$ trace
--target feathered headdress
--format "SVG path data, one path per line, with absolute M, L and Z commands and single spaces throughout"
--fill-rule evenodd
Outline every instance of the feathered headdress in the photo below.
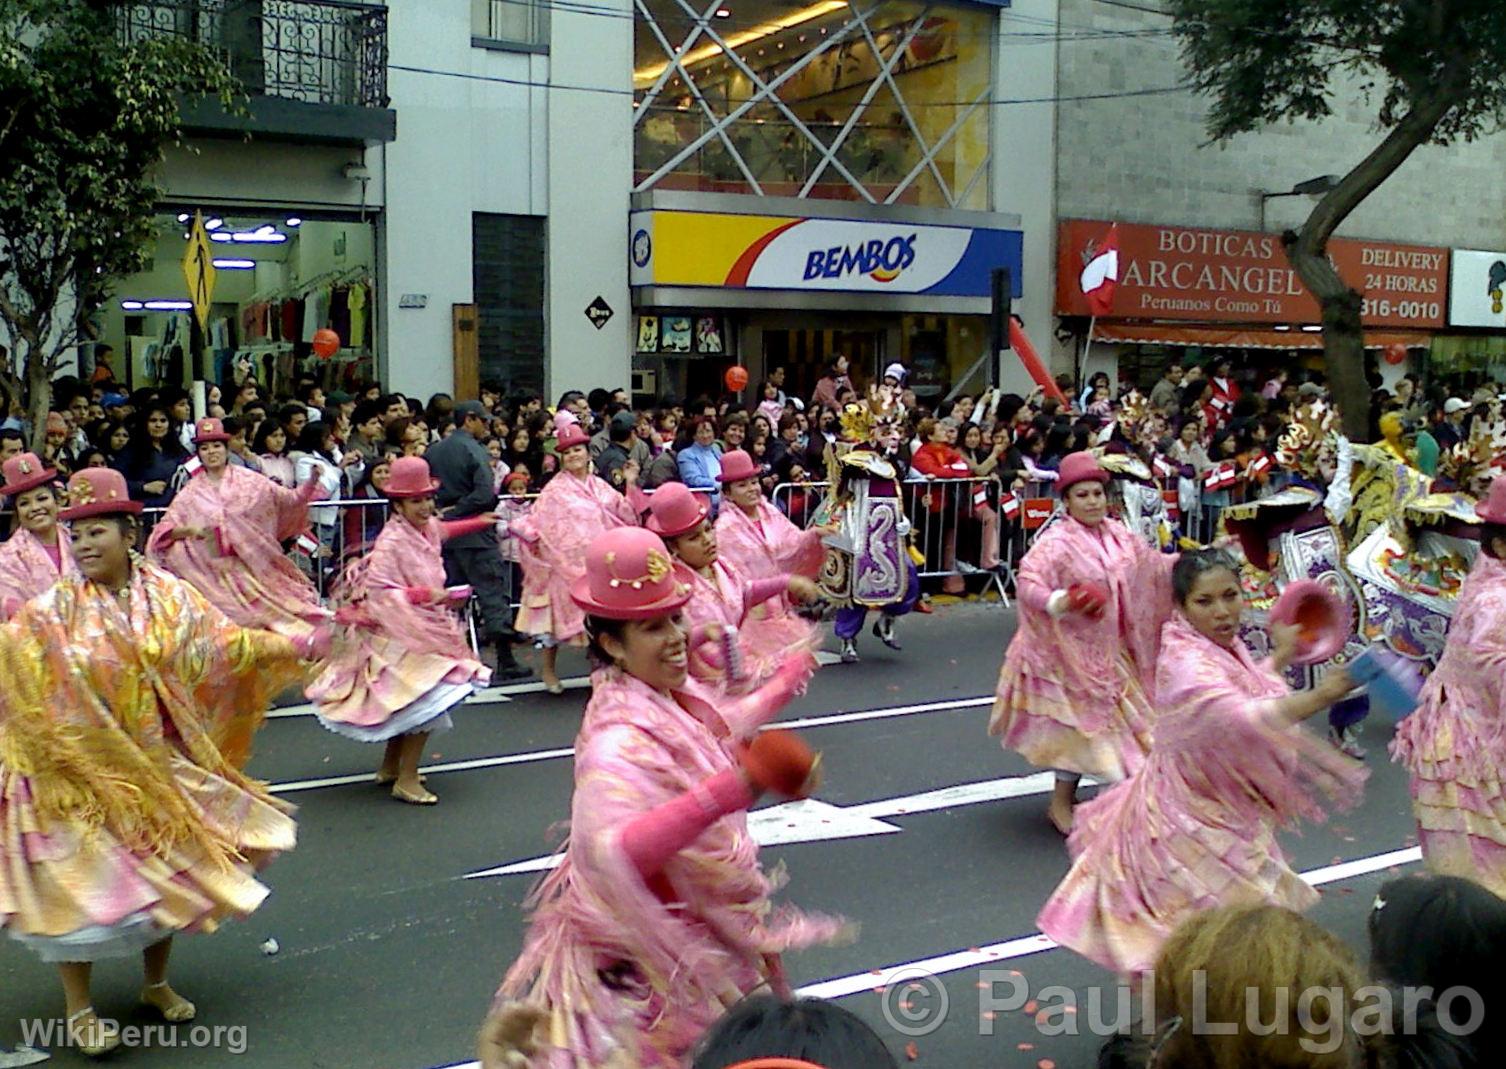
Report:
M 1276 461 L 1287 469 L 1312 477 L 1317 474 L 1323 457 L 1335 448 L 1337 420 L 1334 411 L 1320 399 L 1298 408 L 1293 424 L 1279 437 L 1276 453 Z

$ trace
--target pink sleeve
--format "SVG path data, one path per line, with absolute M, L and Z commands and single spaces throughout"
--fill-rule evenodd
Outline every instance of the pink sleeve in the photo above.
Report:
M 1055 558 L 1050 542 L 1036 544 L 1024 557 L 1017 575 L 1017 599 L 1036 613 L 1044 614 L 1048 612 L 1047 603 L 1057 588 L 1048 573 L 1054 570 Z
M 731 703 L 720 711 L 734 738 L 749 738 L 764 725 L 772 721 L 787 704 L 804 688 L 814 671 L 816 663 L 813 656 L 806 654 L 788 658 L 775 673 L 771 680 L 755 691 Z
M 637 526 L 640 517 L 650 508 L 650 498 L 636 483 L 625 487 L 626 502 L 630 507 L 633 514 L 632 523 Z
M 493 527 L 493 522 L 488 516 L 476 516 L 463 519 L 442 521 L 442 539 L 447 540 L 487 530 Z
M 620 832 L 620 845 L 640 875 L 646 879 L 658 873 L 676 853 L 688 846 L 719 818 L 751 806 L 755 797 L 739 770 L 730 769 L 706 778 L 686 792 L 630 819 Z
M 433 592 L 430 588 L 419 586 L 410 586 L 402 589 L 409 604 L 414 605 L 425 605 L 431 602 Z
M 781 575 L 752 581 L 748 584 L 745 599 L 745 611 L 768 600 L 783 594 L 788 589 L 789 577 Z

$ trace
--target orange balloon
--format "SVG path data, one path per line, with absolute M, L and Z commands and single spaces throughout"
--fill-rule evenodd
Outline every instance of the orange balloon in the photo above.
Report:
M 319 357 L 327 359 L 335 354 L 341 347 L 340 338 L 336 332 L 328 328 L 321 328 L 314 333 L 312 340 L 312 348 Z
M 734 365 L 725 372 L 724 381 L 727 388 L 730 392 L 739 392 L 745 388 L 749 381 L 749 375 L 747 369 L 739 365 Z
M 1393 343 L 1386 346 L 1383 351 L 1383 355 L 1387 364 L 1394 366 L 1401 365 L 1408 359 L 1408 347 L 1401 343 Z

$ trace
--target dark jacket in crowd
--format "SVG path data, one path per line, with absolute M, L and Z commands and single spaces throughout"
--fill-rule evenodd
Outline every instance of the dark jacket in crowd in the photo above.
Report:
M 432 474 L 441 484 L 436 493 L 436 505 L 444 519 L 463 519 L 492 511 L 498 502 L 490 456 L 484 446 L 464 430 L 457 429 L 448 436 L 430 446 L 425 455 Z M 456 549 L 496 546 L 496 530 L 490 527 L 485 530 L 451 539 L 447 544 Z

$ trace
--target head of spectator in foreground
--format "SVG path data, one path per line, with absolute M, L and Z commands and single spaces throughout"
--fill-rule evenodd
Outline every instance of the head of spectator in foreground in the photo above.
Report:
M 809 998 L 785 1001 L 770 995 L 754 995 L 740 1001 L 707 1032 L 692 1055 L 691 1069 L 896 1069 L 897 1063 L 877 1033 L 857 1016 L 835 1003 Z
M 1400 988 L 1431 989 L 1442 1014 L 1456 1027 L 1464 1025 L 1472 1011 L 1466 991 L 1476 994 L 1483 1019 L 1463 1040 L 1477 1056 L 1472 1064 L 1485 1065 L 1486 1056 L 1498 1056 L 1506 1039 L 1506 979 L 1500 964 L 1506 945 L 1506 901 L 1473 881 L 1455 876 L 1420 873 L 1393 879 L 1382 886 L 1373 903 L 1368 922 L 1372 974 L 1378 979 Z

